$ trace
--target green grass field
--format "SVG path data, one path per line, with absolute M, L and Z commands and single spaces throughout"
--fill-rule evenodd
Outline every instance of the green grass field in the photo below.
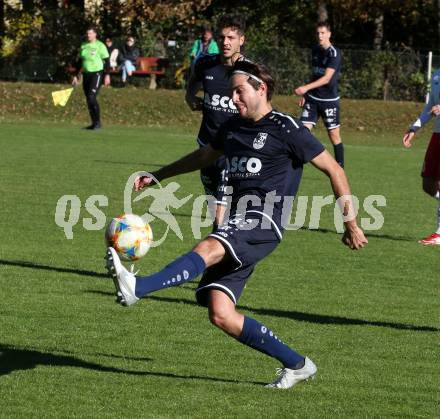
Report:
M 0 418 L 91 417 L 211 418 L 370 417 L 439 417 L 440 355 L 439 248 L 421 247 L 416 240 L 432 232 L 435 222 L 435 202 L 421 192 L 419 172 L 429 131 L 425 131 L 413 150 L 404 150 L 399 144 L 401 132 L 381 131 L 376 135 L 353 130 L 345 134 L 346 161 L 353 192 L 362 200 L 370 194 L 381 194 L 387 198 L 382 229 L 370 233 L 368 247 L 356 253 L 343 246 L 332 222 L 333 207 L 325 207 L 319 230 L 286 231 L 284 241 L 273 254 L 259 264 L 239 303 L 239 309 L 271 327 L 285 342 L 310 357 L 319 365 L 316 380 L 286 391 L 267 390 L 262 385 L 274 379 L 277 362 L 230 339 L 210 325 L 205 309 L 196 306 L 194 295 L 195 283 L 162 291 L 127 309 L 114 303 L 112 281 L 106 277 L 103 265 L 104 230 L 86 231 L 81 222 L 89 216 L 83 205 L 90 195 L 107 195 L 109 206 L 101 208 L 108 220 L 123 211 L 123 189 L 128 176 L 136 170 L 156 168 L 194 149 L 194 127 L 149 128 L 108 125 L 99 133 L 80 130 L 81 125 L 40 120 L 15 121 L 10 117 L 3 120 L 0 135 L 0 176 L 1 208 L 0 285 L 2 292 L 0 323 Z M 154 272 L 192 246 L 191 203 L 175 212 L 185 238 L 181 241 L 171 233 L 163 245 L 154 249 L 137 264 L 143 274 Z M 57 200 L 64 195 L 78 195 L 82 205 L 79 222 L 73 229 L 73 240 L 67 240 L 62 229 L 56 225 L 54 217 Z M 311 167 L 306 168 L 299 194 L 308 196 L 332 194 L 327 178 Z M 181 185 L 178 196 L 202 193 L 197 173 L 176 178 Z M 156 234 L 162 227 L 153 225 Z M 327 146 L 327 138 L 318 131 Z M 140 203 L 137 210 L 146 212 Z

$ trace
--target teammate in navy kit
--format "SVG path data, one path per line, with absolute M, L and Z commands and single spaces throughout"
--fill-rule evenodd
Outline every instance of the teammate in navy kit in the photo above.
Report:
M 221 124 L 238 112 L 230 96 L 229 81 L 230 66 L 240 57 L 240 49 L 245 39 L 244 31 L 245 31 L 244 23 L 237 17 L 226 16 L 219 20 L 220 42 L 221 54 L 212 54 L 201 56 L 194 65 L 187 88 L 186 97 L 187 104 L 194 111 L 202 110 L 203 117 L 199 131 L 197 141 L 200 147 L 206 146 L 214 139 Z M 223 156 L 210 166 L 202 168 L 200 174 L 206 195 L 215 196 L 217 207 L 215 221 L 215 226 L 221 218 L 222 210 L 221 205 L 222 188 L 225 164 L 225 160 Z M 197 96 L 199 89 L 203 89 L 204 95 L 203 99 Z
M 310 162 L 328 176 L 336 196 L 340 198 L 345 216 L 354 212 L 350 189 L 344 171 L 316 138 L 296 119 L 272 109 L 270 101 L 274 88 L 274 80 L 263 66 L 245 61 L 235 63 L 232 70 L 231 85 L 232 97 L 240 115 L 228 120 L 220 129 L 214 141 L 152 174 L 159 180 L 206 167 L 224 153 L 227 163 L 227 186 L 232 189 L 230 210 L 232 214 L 215 231 L 195 246 L 193 250 L 175 260 L 158 273 L 145 277 L 138 277 L 124 268 L 114 248 L 107 248 L 107 267 L 110 274 L 116 279 L 117 289 L 122 295 L 121 304 L 128 306 L 135 303 L 142 297 L 155 291 L 187 282 L 204 273 L 196 291 L 197 302 L 208 307 L 210 322 L 243 344 L 277 359 L 283 366 L 278 378 L 268 387 L 288 388 L 315 375 L 318 369 L 310 359 L 299 354 L 284 343 L 269 329 L 257 321 L 236 311 L 236 304 L 257 263 L 273 251 L 282 238 L 283 225 L 282 221 L 284 200 L 286 196 L 296 196 L 304 164 Z M 367 241 L 354 216 L 347 218 L 343 242 L 353 249 L 360 249 Z M 135 190 L 153 185 L 153 176 L 139 176 L 135 181 Z
M 310 83 L 300 86 L 295 89 L 295 94 L 302 96 L 299 104 L 303 109 L 301 116 L 301 120 L 305 126 L 311 130 L 320 116 L 322 118 L 330 139 L 333 144 L 335 159 L 344 168 L 344 153 L 343 146 L 340 134 L 340 99 L 338 91 L 338 82 L 341 66 L 341 51 L 330 43 L 331 29 L 329 23 L 325 22 L 319 22 L 316 26 L 316 33 L 319 45 L 315 46 L 312 50 L 312 79 Z

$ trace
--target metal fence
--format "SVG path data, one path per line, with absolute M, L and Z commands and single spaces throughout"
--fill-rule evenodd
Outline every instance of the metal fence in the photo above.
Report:
M 341 97 L 356 99 L 413 100 L 423 100 L 427 89 L 427 56 L 409 50 L 403 51 L 381 51 L 342 49 L 342 69 L 339 84 Z M 276 77 L 277 85 L 277 93 L 293 93 L 293 88 L 310 80 L 310 49 L 279 49 L 259 48 L 254 51 L 250 50 L 249 55 L 257 61 L 262 62 L 270 68 Z M 437 68 L 440 63 L 440 56 L 433 56 L 433 69 Z
M 48 57 L 40 56 L 38 57 L 31 57 L 22 61 L 20 60 L 12 60 L 4 59 L 0 60 L 0 80 L 25 81 L 55 81 L 59 76 L 59 72 L 60 72 L 58 60 L 54 57 Z
M 396 51 L 381 51 L 342 49 L 343 63 L 339 82 L 341 97 L 357 99 L 410 100 L 420 101 L 424 100 L 428 84 L 426 71 L 428 67 L 427 54 L 421 54 L 410 50 Z M 295 48 L 276 48 L 267 46 L 246 48 L 245 54 L 255 61 L 264 63 L 272 72 L 276 81 L 276 94 L 292 94 L 295 87 L 309 80 L 310 74 L 310 50 Z M 68 76 L 65 70 L 65 65 L 60 65 L 56 57 L 43 57 L 36 56 L 21 60 L 0 60 L 0 79 L 5 80 L 32 81 L 42 81 L 46 82 L 67 80 Z M 168 47 L 167 53 L 170 64 L 165 77 L 159 85 L 163 88 L 184 88 L 186 71 L 189 64 L 188 56 L 189 44 L 177 44 L 172 47 Z M 433 56 L 432 65 L 433 70 L 440 68 L 440 56 Z

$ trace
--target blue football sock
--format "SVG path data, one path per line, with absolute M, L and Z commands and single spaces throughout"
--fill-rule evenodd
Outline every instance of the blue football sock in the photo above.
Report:
M 242 343 L 270 356 L 279 360 L 285 368 L 298 369 L 304 367 L 305 358 L 290 348 L 285 344 L 270 330 L 262 324 L 251 318 L 245 316 L 243 328 L 242 332 L 238 340 Z
M 339 143 L 339 144 L 333 146 L 335 159 L 342 168 L 344 168 L 344 150 L 343 143 Z
M 149 276 L 141 277 L 136 277 L 136 284 L 135 295 L 139 298 L 154 291 L 174 286 L 180 285 L 195 278 L 205 270 L 206 266 L 204 260 L 198 253 L 191 251 L 172 262 L 159 272 Z

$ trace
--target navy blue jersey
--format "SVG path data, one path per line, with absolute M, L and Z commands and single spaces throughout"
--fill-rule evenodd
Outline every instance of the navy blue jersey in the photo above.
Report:
M 232 116 L 239 114 L 230 96 L 229 77 L 230 66 L 223 65 L 220 54 L 204 55 L 198 59 L 195 65 L 194 72 L 196 80 L 202 83 L 204 92 L 203 117 L 198 136 L 198 140 L 201 145 L 205 145 L 211 142 L 215 137 L 220 126 Z
M 306 94 L 316 100 L 335 100 L 339 99 L 338 86 L 338 81 L 342 62 L 340 50 L 331 45 L 328 49 L 324 49 L 318 45 L 312 49 L 312 82 L 320 78 L 324 75 L 327 68 L 331 68 L 335 70 L 335 72 L 328 84 L 311 90 Z
M 267 214 L 275 225 L 275 230 L 281 235 L 282 226 L 281 219 L 283 205 L 285 196 L 295 197 L 298 190 L 303 170 L 303 165 L 324 151 L 324 147 L 301 122 L 293 117 L 273 110 L 257 122 L 253 122 L 234 117 L 227 121 L 220 129 L 216 139 L 210 144 L 214 149 L 223 149 L 226 159 L 226 183 L 228 188 L 232 187 L 232 205 L 233 211 L 242 196 L 253 196 L 259 199 L 253 204 L 248 203 L 248 209 L 258 210 Z M 271 205 L 264 207 L 265 202 L 273 199 L 273 213 L 269 215 L 267 210 Z

